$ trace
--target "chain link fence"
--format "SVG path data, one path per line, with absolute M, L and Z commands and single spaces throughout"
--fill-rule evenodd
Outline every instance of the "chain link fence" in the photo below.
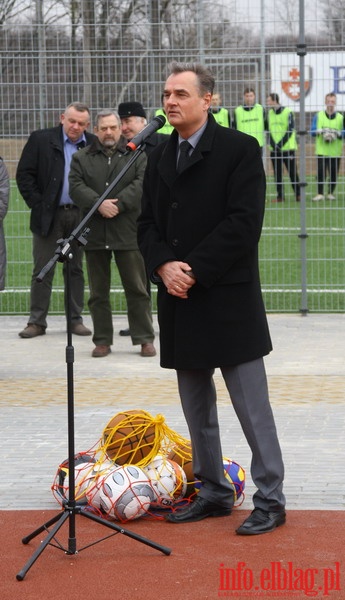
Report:
M 116 108 L 121 101 L 136 100 L 143 104 L 150 120 L 161 106 L 161 95 L 167 64 L 174 60 L 204 62 L 214 71 L 222 106 L 228 109 L 233 120 L 235 107 L 243 104 L 244 90 L 251 87 L 256 93 L 256 102 L 267 108 L 267 96 L 271 93 L 278 94 L 280 103 L 292 109 L 297 135 L 297 168 L 301 185 L 299 203 L 287 172 L 284 167 L 284 202 L 278 203 L 267 131 L 263 148 L 263 159 L 267 177 L 266 213 L 260 248 L 261 277 L 267 312 L 339 312 L 345 309 L 345 186 L 344 160 L 340 164 L 336 186 L 332 193 L 326 185 L 321 201 L 312 201 L 318 195 L 316 143 L 311 134 L 312 120 L 316 113 L 325 109 L 325 95 L 335 93 L 338 112 L 345 111 L 345 0 L 307 2 L 291 0 L 288 7 L 275 0 L 238 0 L 213 3 L 205 1 L 134 0 L 14 1 L 0 2 L 0 129 L 0 154 L 6 163 L 11 179 L 10 207 L 4 223 L 7 251 L 6 289 L 0 293 L 0 314 L 27 314 L 29 310 L 29 292 L 32 269 L 29 212 L 16 187 L 15 178 L 17 164 L 24 144 L 33 130 L 57 125 L 65 106 L 78 99 L 89 104 L 92 117 L 102 108 Z M 63 283 L 60 264 L 55 274 L 51 313 L 63 313 Z M 114 266 L 114 312 L 125 312 L 127 304 Z M 152 289 L 153 307 L 155 311 L 155 289 Z

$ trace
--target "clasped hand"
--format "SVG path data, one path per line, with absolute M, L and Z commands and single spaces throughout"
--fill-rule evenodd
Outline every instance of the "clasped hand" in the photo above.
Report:
M 187 299 L 189 290 L 197 281 L 189 275 L 186 274 L 187 271 L 191 271 L 191 266 L 187 263 L 180 261 L 171 261 L 166 263 L 165 263 L 158 268 L 156 272 L 160 277 L 165 285 L 169 294 L 173 295 L 182 299 Z
M 118 215 L 119 214 L 119 210 L 117 205 L 118 199 L 105 199 L 101 204 L 98 209 L 101 215 L 105 218 L 112 218 Z

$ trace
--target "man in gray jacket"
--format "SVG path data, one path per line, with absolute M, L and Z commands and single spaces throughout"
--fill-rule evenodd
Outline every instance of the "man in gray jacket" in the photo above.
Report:
M 142 153 L 118 183 L 116 187 L 102 203 L 89 221 L 90 231 L 85 249 L 90 289 L 89 307 L 94 327 L 93 339 L 95 346 L 92 357 L 105 357 L 110 353 L 113 342 L 113 328 L 110 298 L 111 268 L 112 255 L 114 255 L 126 296 L 129 324 L 133 345 L 141 345 L 141 356 L 149 357 L 157 354 L 153 345 L 154 335 L 151 312 L 151 301 L 147 289 L 146 273 L 143 259 L 137 245 L 137 219 L 139 215 L 143 178 L 146 165 L 146 156 Z M 126 140 L 121 134 L 121 124 L 118 114 L 111 110 L 103 110 L 96 117 L 95 133 L 98 139 L 73 156 L 69 177 L 70 193 L 74 203 L 81 208 L 84 215 L 92 208 L 107 187 L 121 172 L 130 158 L 126 153 Z

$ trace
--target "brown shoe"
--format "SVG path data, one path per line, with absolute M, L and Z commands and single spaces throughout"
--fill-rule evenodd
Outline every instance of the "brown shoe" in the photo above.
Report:
M 71 325 L 71 332 L 76 335 L 83 336 L 88 336 L 92 334 L 91 330 L 86 327 L 82 322 L 78 322 Z
M 33 338 L 37 336 L 44 335 L 46 332 L 44 327 L 40 325 L 38 325 L 34 323 L 28 323 L 27 327 L 18 334 L 21 338 Z
M 156 355 L 156 351 L 154 346 L 153 343 L 146 343 L 141 345 L 141 353 L 140 353 L 142 357 L 152 357 Z
M 92 353 L 92 357 L 104 357 L 111 353 L 111 349 L 110 346 L 106 345 L 99 345 L 95 347 Z

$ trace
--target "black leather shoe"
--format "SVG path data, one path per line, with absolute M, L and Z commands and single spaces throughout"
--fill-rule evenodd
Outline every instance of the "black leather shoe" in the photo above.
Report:
M 284 524 L 286 520 L 286 515 L 285 511 L 273 512 L 266 511 L 259 508 L 255 508 L 250 515 L 236 531 L 237 534 L 244 535 L 257 535 L 273 531 L 277 527 Z
M 130 336 L 130 329 L 128 328 L 126 329 L 122 329 L 119 331 L 119 335 L 122 336 Z
M 198 496 L 194 502 L 184 509 L 167 515 L 166 520 L 173 523 L 184 523 L 198 521 L 208 517 L 219 517 L 231 515 L 231 508 L 224 507 Z

